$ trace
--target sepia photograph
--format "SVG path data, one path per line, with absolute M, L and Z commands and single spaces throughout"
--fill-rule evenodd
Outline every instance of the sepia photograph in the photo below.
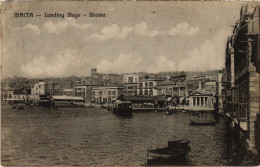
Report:
M 0 3 L 1 47 L 1 166 L 172 166 L 256 166 L 260 164 L 260 2 L 254 1 L 169 1 L 133 1 L 8 1 Z

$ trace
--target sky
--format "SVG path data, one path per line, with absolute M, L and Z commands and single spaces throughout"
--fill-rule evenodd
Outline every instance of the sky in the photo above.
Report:
M 177 2 L 161 1 L 159 2 L 6 2 L 0 7 L 3 12 L 1 16 L 2 34 L 1 49 L 2 77 L 7 77 L 18 76 L 30 78 L 47 77 L 88 76 L 91 68 L 97 68 L 98 72 L 103 73 L 161 72 L 172 71 L 202 71 L 223 69 L 225 61 L 225 47 L 227 38 L 232 34 L 233 26 L 239 18 L 239 14 L 242 2 Z M 30 12 L 34 13 L 34 18 L 14 18 L 14 12 Z M 45 13 L 61 13 L 65 14 L 65 18 L 55 18 L 45 17 Z M 90 12 L 101 13 L 105 13 L 107 17 L 88 17 Z M 80 18 L 67 17 L 67 12 L 81 14 Z M 40 14 L 40 17 L 36 17 L 35 14 Z

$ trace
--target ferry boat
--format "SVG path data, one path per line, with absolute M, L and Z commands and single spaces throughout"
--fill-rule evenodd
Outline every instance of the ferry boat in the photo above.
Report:
M 131 116 L 132 114 L 132 103 L 129 101 L 116 100 L 113 102 L 113 106 L 112 109 L 114 114 L 122 116 Z

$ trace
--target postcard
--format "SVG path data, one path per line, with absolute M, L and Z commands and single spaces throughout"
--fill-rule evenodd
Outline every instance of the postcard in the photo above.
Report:
M 201 166 L 258 165 L 260 149 L 260 113 L 259 109 L 260 87 L 260 45 L 259 40 L 260 28 L 260 2 L 200 1 L 30 1 L 9 1 L 1 3 L 1 165 L 6 166 L 150 166 Z

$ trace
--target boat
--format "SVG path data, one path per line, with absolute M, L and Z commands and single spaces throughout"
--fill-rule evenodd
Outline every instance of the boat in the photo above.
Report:
M 190 120 L 190 125 L 215 125 L 216 121 L 217 120 Z
M 190 140 L 176 140 L 174 141 L 168 141 L 168 147 L 173 148 L 184 148 L 188 147 L 188 146 L 190 142 Z
M 199 115 L 199 112 L 190 112 L 189 114 L 193 116 L 195 116 Z
M 131 116 L 132 114 L 132 103 L 129 101 L 116 100 L 113 102 L 113 106 L 112 109 L 114 114 L 122 116 Z
M 24 106 L 21 105 L 17 108 L 21 109 L 24 109 Z
M 167 110 L 166 113 L 166 115 L 171 115 L 175 112 L 168 110 Z
M 101 108 L 101 104 L 95 104 L 94 108 Z
M 12 109 L 16 109 L 17 107 L 16 106 L 12 106 Z
M 147 154 L 148 159 L 176 159 L 184 157 L 191 151 L 191 147 L 189 146 L 185 147 L 187 148 L 175 148 L 169 147 L 161 148 L 153 149 L 155 150 L 149 149 L 147 150 L 148 156 Z

